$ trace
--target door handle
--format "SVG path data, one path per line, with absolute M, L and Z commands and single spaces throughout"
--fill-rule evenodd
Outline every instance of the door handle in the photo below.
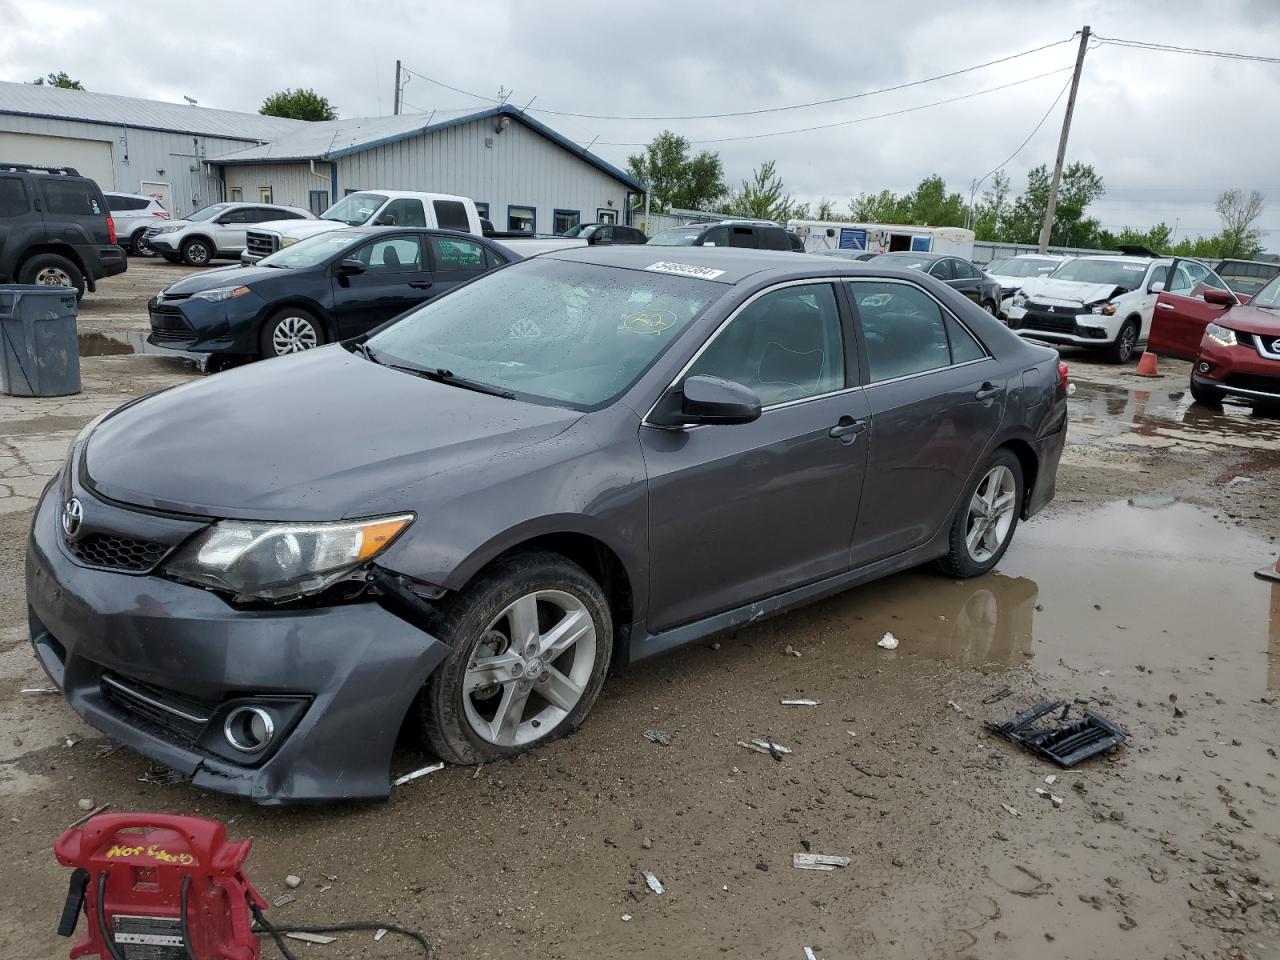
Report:
M 415 281 L 409 283 L 409 287 L 417 289 L 430 289 L 433 285 L 433 281 Z
M 985 401 L 994 398 L 1002 391 L 989 382 L 985 382 L 979 390 L 974 395 L 976 400 Z
M 829 430 L 829 437 L 840 439 L 843 444 L 852 444 L 861 432 L 866 429 L 867 419 L 855 419 L 847 415 L 841 417 L 835 426 Z
M 1172 304 L 1160 302 L 1157 302 L 1155 306 L 1158 309 L 1171 311 L 1176 309 Z

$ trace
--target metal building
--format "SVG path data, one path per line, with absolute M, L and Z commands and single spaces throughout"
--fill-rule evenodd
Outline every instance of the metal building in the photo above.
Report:
M 224 198 L 218 171 L 207 166 L 207 158 L 257 145 L 302 126 L 306 122 L 230 111 L 22 83 L 0 82 L 0 161 L 71 166 L 96 180 L 103 190 L 157 195 L 168 210 L 180 216 Z
M 437 121 L 424 114 L 311 123 L 282 135 L 265 144 L 209 158 L 223 173 L 228 199 L 265 200 L 305 207 L 318 212 L 347 193 L 375 188 L 430 191 L 470 197 L 497 229 L 557 234 L 580 222 L 628 222 L 632 195 L 643 195 L 644 184 L 512 106 L 506 105 Z

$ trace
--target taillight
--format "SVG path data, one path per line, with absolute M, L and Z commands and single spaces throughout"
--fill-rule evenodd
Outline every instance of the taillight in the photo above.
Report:
M 1069 385 L 1069 372 L 1068 365 L 1064 362 L 1060 360 L 1058 364 L 1058 382 L 1059 388 L 1063 393 L 1067 392 Z
M 107 219 L 108 242 L 112 245 L 116 244 L 117 235 L 113 218 L 108 214 Z
M 168 212 L 163 210 L 157 210 L 152 212 L 154 216 L 167 219 L 169 216 Z

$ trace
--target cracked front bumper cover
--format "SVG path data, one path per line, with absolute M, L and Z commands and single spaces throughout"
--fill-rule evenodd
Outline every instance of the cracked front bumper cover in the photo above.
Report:
M 98 730 L 151 758 L 191 776 L 196 787 L 247 797 L 261 804 L 387 797 L 391 756 L 402 721 L 423 683 L 448 653 L 446 645 L 372 601 L 304 610 L 239 610 L 210 592 L 161 579 L 85 568 L 69 558 L 58 532 L 57 483 L 49 487 L 37 510 L 26 558 L 26 585 L 33 647 L 40 662 L 76 712 Z M 261 761 L 231 762 L 206 750 L 125 710 L 103 687 L 104 672 L 207 704 L 274 696 L 305 699 L 309 705 Z

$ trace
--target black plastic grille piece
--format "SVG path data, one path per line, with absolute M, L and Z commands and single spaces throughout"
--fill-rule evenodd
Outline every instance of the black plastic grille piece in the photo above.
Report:
M 164 544 L 104 534 L 93 533 L 75 541 L 68 541 L 67 546 L 71 553 L 83 564 L 104 569 L 138 573 L 150 571 L 171 549 Z

